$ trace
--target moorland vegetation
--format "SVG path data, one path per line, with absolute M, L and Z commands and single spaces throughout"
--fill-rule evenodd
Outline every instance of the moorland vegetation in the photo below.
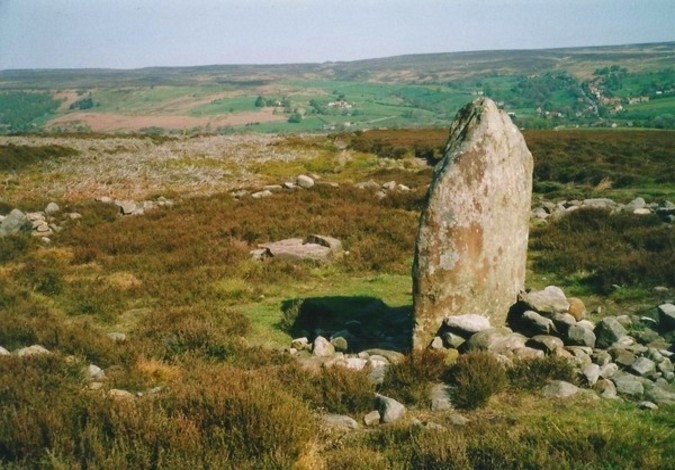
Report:
M 0 356 L 0 463 L 6 468 L 129 468 L 545 468 L 669 468 L 675 456 L 673 445 L 674 407 L 642 412 L 630 401 L 580 398 L 562 401 L 542 399 L 537 391 L 548 379 L 577 380 L 567 362 L 553 357 L 519 363 L 507 370 L 489 354 L 469 353 L 456 362 L 435 351 L 409 355 L 389 370 L 383 383 L 374 385 L 366 372 L 339 368 L 305 369 L 287 351 L 294 320 L 282 310 L 290 301 L 309 298 L 330 302 L 335 310 L 374 298 L 387 307 L 409 309 L 412 298 L 410 272 L 415 234 L 433 161 L 440 155 L 446 132 L 427 129 L 251 139 L 243 135 L 215 153 L 213 136 L 151 139 L 143 136 L 5 137 L 0 143 L 1 215 L 16 207 L 26 211 L 41 210 L 55 198 L 64 213 L 80 213 L 47 243 L 28 234 L 0 238 L 0 345 L 11 351 L 38 343 L 53 354 L 23 357 Z M 538 288 L 553 283 L 578 296 L 595 312 L 641 314 L 668 299 L 675 288 L 672 266 L 675 241 L 672 228 L 653 215 L 611 214 L 602 210 L 584 209 L 532 229 L 527 285 Z M 535 200 L 557 200 L 599 196 L 626 202 L 639 195 L 652 202 L 675 198 L 672 131 L 532 131 L 525 134 L 535 158 Z M 347 414 L 360 421 L 374 406 L 375 391 L 407 404 L 410 415 L 424 422 L 431 419 L 428 391 L 437 382 L 451 385 L 455 404 L 469 422 L 459 426 L 454 411 L 432 415 L 439 427 L 428 429 L 409 420 L 345 433 L 324 428 L 318 416 L 328 413 Z M 348 255 L 330 265 L 299 264 L 273 259 L 262 263 L 252 260 L 248 252 L 262 242 L 322 232 L 341 239 Z M 282 182 L 301 173 L 314 173 L 318 181 L 339 182 L 339 187 L 318 184 L 309 190 L 281 191 L 265 199 L 233 198 L 230 191 Z M 108 190 L 119 198 L 171 195 L 177 204 L 123 218 L 115 206 L 94 200 Z M 352 183 L 371 179 L 381 184 L 392 179 L 411 188 L 378 199 L 372 191 L 355 189 Z M 96 165 L 106 184 L 80 185 L 85 165 Z M 156 166 L 168 153 L 177 172 L 162 186 L 155 182 L 168 167 Z M 86 369 L 91 363 L 106 371 L 95 387 Z M 133 176 L 120 161 L 135 161 Z

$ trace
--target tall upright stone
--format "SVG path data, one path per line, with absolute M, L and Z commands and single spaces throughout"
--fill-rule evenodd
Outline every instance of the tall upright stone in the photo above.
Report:
M 533 160 L 522 135 L 504 111 L 498 109 L 492 100 L 481 98 L 461 109 L 452 124 L 442 160 L 436 165 L 432 182 L 427 195 L 427 205 L 422 214 L 417 238 L 413 268 L 414 324 L 412 343 L 415 349 L 427 348 L 446 316 L 466 314 L 483 314 L 495 325 L 504 324 L 509 309 L 524 286 L 531 200 Z

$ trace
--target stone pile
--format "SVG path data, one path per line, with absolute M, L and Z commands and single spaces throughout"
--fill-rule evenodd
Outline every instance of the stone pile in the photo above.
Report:
M 544 398 L 566 398 L 582 392 L 596 397 L 634 401 L 641 409 L 654 409 L 660 406 L 675 405 L 675 305 L 668 303 L 660 305 L 649 315 L 640 317 L 627 315 L 603 317 L 595 323 L 587 319 L 585 306 L 580 299 L 568 297 L 558 287 L 550 286 L 540 291 L 522 292 L 509 313 L 509 326 L 493 326 L 486 316 L 475 314 L 448 316 L 429 347 L 445 350 L 448 359 L 473 351 L 490 351 L 509 367 L 514 361 L 556 356 L 571 361 L 575 366 L 581 387 L 562 381 L 552 381 L 539 391 Z M 342 367 L 353 370 L 367 370 L 369 379 L 375 384 L 382 384 L 389 366 L 404 360 L 404 355 L 397 351 L 374 348 L 347 354 L 349 342 L 354 340 L 346 329 L 327 336 L 316 336 L 311 342 L 306 336 L 292 340 L 289 350 L 305 368 L 318 370 L 322 367 Z M 388 397 L 377 394 L 374 398 L 378 408 L 363 416 L 363 424 L 369 426 L 397 421 L 405 416 L 406 410 L 402 404 Z M 432 412 L 444 412 L 454 410 L 447 385 L 438 384 L 428 392 Z M 322 416 L 326 427 L 345 430 L 356 429 L 361 425 L 352 418 L 338 415 Z M 465 423 L 467 419 L 456 413 L 457 426 Z M 433 422 L 425 423 L 420 426 L 434 426 Z
M 161 196 L 153 200 L 136 201 L 132 200 L 126 200 L 114 199 L 104 196 L 96 199 L 101 203 L 114 205 L 118 207 L 121 214 L 125 216 L 131 215 L 136 216 L 142 215 L 149 211 L 150 211 L 159 207 L 171 207 L 174 205 L 174 201 Z
M 508 363 L 515 359 L 541 358 L 550 355 L 566 358 L 575 364 L 582 382 L 603 397 L 613 398 L 618 395 L 635 399 L 645 398 L 659 405 L 675 403 L 675 309 L 671 303 L 659 305 L 651 316 L 604 316 L 596 323 L 585 318 L 586 310 L 581 299 L 566 297 L 562 290 L 553 285 L 539 291 L 522 292 L 509 312 L 508 327 L 502 326 L 493 327 L 485 316 L 472 314 L 447 317 L 430 347 L 440 349 L 455 349 L 460 353 L 481 350 L 492 351 Z M 564 395 L 572 389 L 561 390 L 558 383 L 554 388 Z
M 656 214 L 666 223 L 675 223 L 675 204 L 669 201 L 658 203 L 647 203 L 643 198 L 639 197 L 626 204 L 618 203 L 608 198 L 595 198 L 580 200 L 566 200 L 557 202 L 543 201 L 532 209 L 531 215 L 533 219 L 543 221 L 550 219 L 555 220 L 565 215 L 582 208 L 593 208 L 609 210 L 613 213 L 623 212 L 638 215 L 643 215 Z
M 0 238 L 6 236 L 13 235 L 24 232 L 29 232 L 34 236 L 40 237 L 46 243 L 50 242 L 49 236 L 57 232 L 61 231 L 69 220 L 76 220 L 81 218 L 81 214 L 74 212 L 64 213 L 56 203 L 50 202 L 43 211 L 29 212 L 25 213 L 18 209 L 14 209 L 6 216 L 0 215 Z
M 339 183 L 335 182 L 320 181 L 320 176 L 316 175 L 300 175 L 293 181 L 286 181 L 280 184 L 271 184 L 255 190 L 240 189 L 229 194 L 236 199 L 242 199 L 248 197 L 259 199 L 269 197 L 278 192 L 301 189 L 309 189 L 318 186 L 323 186 L 335 188 L 340 187 Z M 395 192 L 407 192 L 412 189 L 405 185 L 392 180 L 381 184 L 371 180 L 356 183 L 352 186 L 359 190 L 369 190 L 373 191 L 378 199 L 383 199 L 389 194 Z

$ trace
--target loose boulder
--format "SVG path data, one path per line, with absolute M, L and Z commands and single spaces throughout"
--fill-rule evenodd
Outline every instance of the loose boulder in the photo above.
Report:
M 504 324 L 507 312 L 524 286 L 531 200 L 533 160 L 522 135 L 504 111 L 498 109 L 493 101 L 481 98 L 461 109 L 451 127 L 443 158 L 435 167 L 433 179 L 428 192 L 428 203 L 421 216 L 413 267 L 414 322 L 413 347 L 418 349 L 427 347 L 436 334 L 445 317 L 470 312 L 484 312 L 493 324 Z
M 31 231 L 33 227 L 32 223 L 25 213 L 17 209 L 13 209 L 4 219 L 0 224 L 0 238 L 3 237 L 16 234 L 20 232 L 27 232 Z

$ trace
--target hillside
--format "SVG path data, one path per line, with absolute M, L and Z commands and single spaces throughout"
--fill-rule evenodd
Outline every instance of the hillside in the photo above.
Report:
M 131 70 L 0 70 L 0 133 L 47 131 L 54 132 L 71 131 L 167 133 L 229 133 L 253 128 L 261 132 L 302 132 L 431 126 L 445 126 L 462 104 L 479 95 L 487 95 L 499 102 L 522 128 L 546 128 L 586 126 L 625 126 L 667 128 L 675 127 L 675 75 L 672 64 L 675 43 L 540 50 L 490 51 L 413 55 L 350 62 L 274 65 L 221 65 L 173 68 L 168 67 Z

